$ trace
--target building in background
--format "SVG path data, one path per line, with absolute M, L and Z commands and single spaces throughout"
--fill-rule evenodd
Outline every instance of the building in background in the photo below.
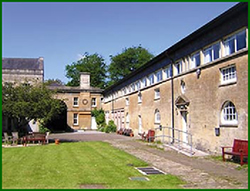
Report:
M 2 58 L 2 83 L 6 82 L 17 83 L 27 83 L 32 84 L 42 82 L 44 81 L 44 59 L 41 57 L 37 58 Z
M 107 89 L 103 93 L 104 97 L 102 106 L 105 111 L 106 120 L 114 120 L 118 128 L 132 128 L 135 134 L 140 134 L 150 129 L 154 129 L 160 126 L 167 127 L 161 131 L 157 131 L 157 135 L 164 133 L 172 144 L 179 142 L 184 145 L 187 143 L 197 149 L 211 153 L 221 152 L 221 145 L 231 145 L 234 138 L 243 139 L 248 139 L 248 3 L 240 3 L 235 6 L 169 48 L 138 69 Z
M 49 89 L 56 90 L 56 95 L 54 96 L 58 99 L 62 100 L 67 106 L 67 122 L 68 126 L 69 126 L 75 130 L 97 129 L 95 118 L 91 116 L 91 111 L 96 108 L 97 109 L 101 109 L 101 107 L 102 89 L 93 87 L 90 86 L 90 77 L 89 73 L 84 72 L 80 73 L 80 86 L 78 87 L 74 87 L 59 85 L 54 85 L 49 86 Z

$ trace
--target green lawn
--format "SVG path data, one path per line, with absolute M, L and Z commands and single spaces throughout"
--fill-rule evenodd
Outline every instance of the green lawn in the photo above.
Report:
M 59 145 L 50 144 L 50 145 L 14 148 L 2 148 L 2 188 L 9 189 L 21 188 L 23 189 L 30 188 L 44 189 L 42 188 L 65 189 L 72 189 L 79 188 L 83 185 L 88 184 L 99 184 L 103 185 L 107 188 L 124 189 L 128 188 L 141 189 L 152 188 L 175 189 L 179 189 L 184 182 L 175 176 L 167 175 L 148 175 L 149 181 L 135 181 L 129 180 L 129 177 L 144 177 L 132 166 L 127 164 L 132 164 L 136 167 L 148 166 L 146 165 L 148 164 L 124 152 L 114 148 L 107 143 L 99 142 L 79 142 L 77 143 L 63 143 Z

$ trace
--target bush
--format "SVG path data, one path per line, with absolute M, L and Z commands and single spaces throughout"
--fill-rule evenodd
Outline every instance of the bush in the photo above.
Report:
M 117 127 L 115 126 L 117 125 L 115 125 L 113 120 L 110 120 L 108 124 L 108 125 L 105 126 L 104 131 L 105 133 L 116 132 Z
M 103 129 L 106 125 L 105 118 L 105 114 L 103 109 L 97 110 L 96 107 L 93 111 L 92 109 L 91 115 L 95 117 L 98 128 L 99 131 L 103 131 Z
M 39 126 L 39 132 L 41 133 L 52 132 L 50 130 L 41 124 Z

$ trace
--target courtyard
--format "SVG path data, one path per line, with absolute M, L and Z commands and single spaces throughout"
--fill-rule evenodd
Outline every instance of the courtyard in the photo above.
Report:
M 236 189 L 241 188 L 248 188 L 248 169 L 245 164 L 241 169 L 239 164 L 228 162 L 223 162 L 220 160 L 214 160 L 211 156 L 189 157 L 168 148 L 158 148 L 156 144 L 143 142 L 137 137 L 128 137 L 119 135 L 112 133 L 106 134 L 106 133 L 86 131 L 82 132 L 55 134 L 50 135 L 50 141 L 49 145 L 20 148 L 3 148 L 2 166 L 3 188 L 111 188 L 118 188 L 122 189 L 133 188 L 166 188 L 178 189 L 180 188 L 195 189 L 232 188 Z M 167 174 L 163 175 L 144 175 L 138 172 L 134 167 L 149 167 L 157 167 Z M 145 176 L 150 181 L 142 181 L 137 179 Z M 61 140 L 59 145 L 54 144 L 55 139 Z M 135 180 L 130 180 L 131 177 L 138 178 Z

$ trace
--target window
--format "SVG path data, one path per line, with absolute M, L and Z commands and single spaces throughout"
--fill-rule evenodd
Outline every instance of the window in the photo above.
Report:
M 229 101 L 228 101 L 224 103 L 222 108 L 221 115 L 221 122 L 222 124 L 231 125 L 237 125 L 238 123 L 238 118 L 236 109 L 233 103 Z
M 155 123 L 160 123 L 161 117 L 160 118 L 160 113 L 158 109 L 156 109 L 155 112 Z
M 92 107 L 96 107 L 96 98 L 92 98 L 91 104 L 92 102 Z
M 181 81 L 181 90 L 182 94 L 184 94 L 186 90 L 185 82 L 182 80 Z
M 162 70 L 158 71 L 156 73 L 156 82 L 158 82 L 162 81 Z
M 154 83 L 154 74 L 150 74 L 152 75 L 149 75 L 149 85 L 155 84 Z
M 200 66 L 200 52 L 199 52 L 195 53 L 195 54 L 191 56 L 191 68 L 194 68 Z
M 231 65 L 231 66 L 224 68 L 221 69 L 221 82 L 222 84 L 236 82 L 237 78 L 236 77 L 236 69 L 235 65 Z
M 74 97 L 73 100 L 73 106 L 76 107 L 78 106 L 78 97 Z
M 140 91 L 138 94 L 138 103 L 141 103 L 142 101 L 142 95 Z
M 132 84 L 131 85 L 132 92 L 136 91 L 135 90 L 135 84 L 134 83 Z
M 169 65 L 166 69 L 165 67 L 165 71 L 166 79 L 167 79 L 171 77 L 171 65 Z
M 129 118 L 129 114 L 127 112 L 126 114 L 126 127 L 129 128 L 129 122 L 130 122 Z
M 155 89 L 155 99 L 159 99 L 160 97 L 160 89 L 158 88 L 159 89 Z
M 246 30 L 242 31 L 234 35 L 229 37 L 226 40 L 225 38 L 224 44 L 225 52 L 225 56 L 232 54 L 235 52 L 236 52 L 244 48 L 246 48 L 246 31 L 244 31 Z
M 140 81 L 137 81 L 136 84 L 137 90 L 140 90 L 141 89 L 141 85 Z
M 123 90 L 123 94 L 126 95 L 127 91 L 127 89 L 125 87 Z
M 181 73 L 182 71 L 182 62 L 181 61 L 177 62 L 174 66 L 175 66 L 175 75 L 177 75 Z
M 220 56 L 220 43 L 217 43 L 213 45 L 204 50 L 204 63 L 212 62 L 213 61 L 219 58 Z
M 78 125 L 78 115 L 79 114 L 75 113 L 73 115 L 73 125 Z
M 147 85 L 147 80 L 148 79 L 144 78 L 142 80 L 142 88 L 146 87 Z
M 130 105 L 129 104 L 129 98 L 126 98 L 126 106 Z

